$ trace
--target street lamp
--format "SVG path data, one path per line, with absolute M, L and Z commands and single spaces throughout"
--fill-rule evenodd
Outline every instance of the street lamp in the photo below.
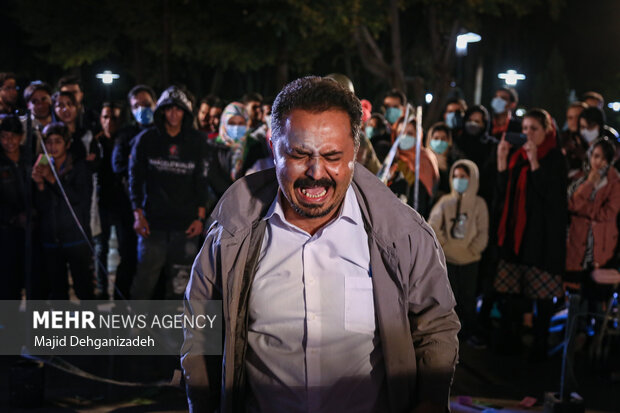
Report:
M 120 76 L 117 74 L 113 73 L 109 70 L 105 70 L 103 73 L 99 73 L 95 76 L 100 79 L 101 79 L 102 83 L 107 85 L 111 85 L 116 78 L 117 80 Z
M 620 112 L 620 102 L 615 101 L 617 102 L 612 102 L 608 103 L 608 108 L 612 109 L 615 112 Z
M 426 93 L 425 96 L 425 101 L 428 105 L 429 104 L 432 102 L 433 98 L 433 97 L 432 93 Z
M 456 49 L 457 55 L 462 56 L 467 55 L 467 47 L 468 43 L 473 43 L 481 41 L 481 35 L 471 32 L 467 32 L 457 36 L 456 45 Z
M 507 85 L 511 86 L 515 86 L 519 80 L 523 80 L 527 77 L 523 74 L 517 73 L 517 71 L 515 70 L 510 69 L 503 73 L 499 73 L 498 76 L 499 79 L 503 79 Z

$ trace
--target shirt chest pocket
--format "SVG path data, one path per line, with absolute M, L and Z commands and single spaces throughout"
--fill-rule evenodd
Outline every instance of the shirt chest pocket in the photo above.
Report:
M 373 334 L 375 330 L 375 316 L 373 294 L 372 277 L 345 276 L 345 305 L 344 324 L 345 330 L 365 334 Z

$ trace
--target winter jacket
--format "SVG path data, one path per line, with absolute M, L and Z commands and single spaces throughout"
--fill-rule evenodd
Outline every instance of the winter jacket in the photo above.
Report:
M 394 196 L 386 186 L 360 164 L 356 164 L 352 185 L 362 212 L 368 236 L 376 319 L 386 370 L 386 391 L 389 402 L 386 412 L 410 412 L 418 403 L 431 401 L 448 407 L 449 389 L 457 358 L 459 321 L 453 309 L 455 302 L 447 277 L 444 255 L 432 230 L 417 213 Z M 209 299 L 222 299 L 225 330 L 225 357 L 221 386 L 213 372 L 221 363 L 221 359 L 206 367 L 211 360 L 192 353 L 192 346 L 200 332 L 187 329 L 181 358 L 191 412 L 213 411 L 221 401 L 221 412 L 245 411 L 246 403 L 245 363 L 244 359 L 247 346 L 248 308 L 251 289 L 266 224 L 262 218 L 277 195 L 278 185 L 273 168 L 240 178 L 223 196 L 212 215 L 213 222 L 204 245 L 194 264 L 185 296 L 187 316 L 200 311 L 194 304 Z M 216 394 L 221 387 L 222 397 Z
M 566 252 L 566 226 L 568 221 L 567 204 L 567 171 L 565 159 L 559 148 L 555 147 L 549 151 L 545 157 L 539 160 L 539 167 L 536 171 L 528 170 L 527 176 L 526 212 L 527 220 L 518 257 L 513 251 L 512 234 L 506 235 L 506 242 L 500 248 L 500 258 L 513 263 L 533 266 L 553 274 L 563 274 L 565 268 Z M 495 205 L 500 216 L 504 206 L 510 171 L 506 170 L 498 173 Z M 515 166 L 513 174 L 509 202 L 513 205 L 514 191 L 521 168 L 525 167 L 530 163 L 522 158 Z M 510 209 L 508 219 L 515 213 Z
M 19 215 L 26 212 L 25 198 L 26 188 L 30 181 L 26 179 L 26 169 L 23 160 L 23 156 L 21 156 L 17 164 L 8 158 L 4 153 L 0 151 L 0 227 L 15 226 L 19 226 Z M 21 146 L 20 150 L 22 154 L 25 148 Z
M 450 179 L 450 193 L 443 196 L 433 208 L 429 218 L 429 223 L 435 232 L 442 247 L 448 263 L 458 265 L 464 265 L 480 261 L 482 252 L 486 248 L 488 241 L 488 231 L 489 219 L 487 207 L 484 199 L 477 195 L 479 180 L 479 175 L 477 165 L 469 160 L 459 160 L 454 163 L 450 170 L 450 177 L 452 177 L 455 168 L 460 165 L 466 166 L 470 172 L 469 183 L 465 192 L 461 196 L 452 186 L 452 180 Z M 465 229 L 463 238 L 454 238 L 452 228 L 458 223 L 457 210 L 459 215 L 466 214 Z
M 133 147 L 129 165 L 129 184 L 132 209 L 143 208 L 144 215 L 151 228 L 162 230 L 184 230 L 197 218 L 198 208 L 205 206 L 207 185 L 204 156 L 204 136 L 192 127 L 193 116 L 189 108 L 189 102 L 181 90 L 172 87 L 163 92 L 157 104 L 157 108 L 154 114 L 155 125 L 139 134 Z M 167 134 L 164 122 L 164 109 L 172 104 L 184 110 L 183 123 L 180 133 L 173 138 Z
M 620 210 L 620 177 L 617 171 L 612 166 L 608 171 L 606 177 L 607 183 L 598 189 L 593 199 L 590 198 L 595 186 L 587 180 L 577 188 L 568 201 L 568 208 L 571 215 L 571 219 L 567 242 L 566 270 L 571 271 L 583 271 L 582 263 L 585 255 L 588 233 L 591 227 L 593 238 L 593 251 L 594 265 L 604 266 L 613 256 L 618 240 L 618 231 L 616 219 Z
M 58 182 L 51 184 L 45 180 L 44 191 L 35 190 L 34 198 L 37 211 L 40 218 L 41 238 L 44 245 L 61 245 L 68 246 L 86 241 L 70 211 L 69 207 L 63 196 Z M 67 157 L 59 172 L 60 180 L 71 206 L 75 212 L 79 222 L 89 238 L 91 234 L 90 227 L 90 220 L 92 189 L 92 176 L 83 160 L 73 161 L 71 155 L 67 153 Z

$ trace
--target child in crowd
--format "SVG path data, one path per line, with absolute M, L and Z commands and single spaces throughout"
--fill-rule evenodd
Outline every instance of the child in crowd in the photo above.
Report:
M 43 246 L 43 259 L 47 273 L 45 279 L 41 280 L 42 290 L 39 294 L 46 295 L 44 290 L 49 289 L 51 299 L 68 299 L 68 283 L 67 264 L 69 265 L 75 293 L 79 299 L 92 299 L 94 295 L 93 255 L 89 247 L 90 229 L 89 225 L 92 188 L 92 178 L 84 160 L 75 160 L 69 151 L 71 143 L 68 128 L 62 122 L 52 122 L 43 129 L 43 140 L 50 158 L 42 154 L 33 167 L 32 178 L 36 185 L 35 204 L 41 219 L 41 239 Z M 73 217 L 70 208 L 75 212 L 78 222 Z M 42 296 L 35 298 L 43 299 L 48 297 Z M 82 227 L 80 231 L 78 224 Z
M 429 223 L 433 228 L 446 256 L 448 275 L 457 303 L 456 310 L 462 324 L 461 335 L 466 339 L 478 340 L 474 335 L 477 278 L 479 262 L 483 251 L 487 247 L 489 218 L 486 203 L 477 193 L 479 184 L 479 173 L 476 164 L 469 160 L 459 160 L 454 163 L 450 171 L 450 184 L 451 192 L 441 197 L 432 209 L 429 219 Z

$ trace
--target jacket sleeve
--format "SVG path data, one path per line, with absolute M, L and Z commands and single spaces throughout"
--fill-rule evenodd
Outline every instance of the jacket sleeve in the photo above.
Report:
M 442 246 L 446 244 L 447 240 L 447 233 L 446 226 L 444 220 L 443 205 L 444 203 L 442 198 L 433 206 L 428 221 L 429 225 L 432 227 L 439 242 Z
M 489 236 L 489 218 L 488 209 L 485 201 L 480 197 L 476 197 L 476 209 L 475 222 L 477 233 L 470 243 L 469 247 L 472 252 L 479 254 L 487 247 Z
M 547 203 L 553 204 L 556 200 L 561 199 L 566 200 L 566 184 L 567 176 L 566 163 L 562 154 L 558 151 L 553 150 L 547 155 L 550 159 L 542 159 L 540 166 L 536 171 L 528 171 L 528 185 L 531 185 L 534 191 L 527 193 L 533 193 Z
M 143 139 L 144 135 L 141 134 L 131 151 L 131 155 L 129 161 L 129 184 L 130 200 L 132 205 L 132 209 L 135 210 L 144 206 L 144 186 L 147 168 L 146 141 L 149 139 Z
M 196 152 L 195 161 L 195 167 L 193 172 L 194 186 L 194 195 L 196 199 L 196 203 L 201 207 L 204 207 L 207 201 L 207 187 L 208 183 L 207 176 L 208 170 L 204 158 L 206 144 L 201 140 L 202 136 L 199 136 L 200 143 Z
M 112 168 L 115 174 L 124 174 L 128 172 L 128 163 L 131 150 L 129 142 L 130 138 L 127 134 L 122 134 L 116 138 L 113 149 L 112 156 Z
M 614 221 L 620 209 L 620 185 L 615 185 L 609 192 L 610 196 L 607 200 L 603 201 L 598 209 L 594 209 L 594 201 L 590 201 L 590 196 L 594 188 L 590 182 L 586 181 L 577 188 L 569 200 L 568 207 L 570 211 L 580 216 L 587 217 L 594 221 L 602 222 L 607 221 Z
M 204 356 L 201 351 L 204 347 L 203 338 L 199 329 L 185 328 L 184 329 L 184 340 L 181 352 L 181 364 L 184 376 L 189 409 L 191 413 L 204 412 L 215 412 L 219 405 L 219 395 L 221 375 L 220 370 L 222 363 L 222 356 Z M 184 299 L 184 311 L 186 316 L 204 314 L 207 300 L 221 300 L 221 275 L 219 255 L 219 241 L 222 230 L 215 221 L 211 227 L 202 248 L 194 262 L 189 282 L 186 289 Z
M 455 300 L 448 280 L 444 254 L 431 230 L 424 224 L 421 235 L 414 238 L 410 235 L 412 262 L 409 280 L 409 316 L 412 339 L 414 347 L 417 365 L 416 399 L 419 406 L 430 404 L 435 411 L 444 411 L 449 405 L 449 391 L 457 362 L 459 345 L 457 335 L 461 325 L 454 310 Z

